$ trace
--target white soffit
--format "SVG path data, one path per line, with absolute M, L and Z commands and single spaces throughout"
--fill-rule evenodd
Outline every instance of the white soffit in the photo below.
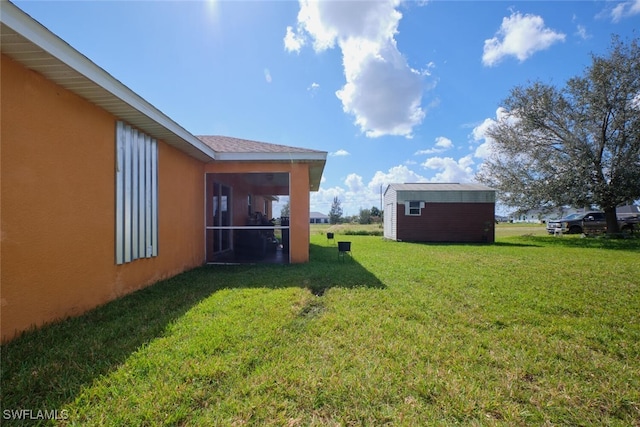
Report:
M 26 67 L 41 74 L 50 80 L 102 108 L 122 120 L 146 133 L 175 147 L 193 157 L 205 162 L 215 159 L 215 151 L 209 147 L 155 107 L 120 82 L 108 73 L 11 3 L 5 0 L 0 0 L 0 31 L 1 51 Z

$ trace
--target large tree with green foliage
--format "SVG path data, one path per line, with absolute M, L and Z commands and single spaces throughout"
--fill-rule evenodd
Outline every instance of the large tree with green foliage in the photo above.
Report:
M 592 55 L 592 62 L 582 76 L 571 78 L 562 89 L 539 82 L 514 88 L 504 103 L 506 114 L 488 131 L 493 153 L 483 165 L 476 179 L 497 189 L 500 197 L 508 205 L 526 209 L 564 205 L 579 206 L 597 205 L 606 213 L 608 232 L 618 232 L 616 206 L 640 198 L 640 48 L 637 38 L 626 44 L 614 36 L 607 56 Z

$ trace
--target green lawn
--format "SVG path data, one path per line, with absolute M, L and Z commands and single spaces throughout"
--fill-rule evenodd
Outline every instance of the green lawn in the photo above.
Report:
M 86 315 L 29 333 L 2 348 L 2 415 L 13 409 L 58 410 L 58 425 L 271 425 L 275 426 L 380 425 L 503 425 L 632 426 L 640 424 L 640 240 L 583 239 L 577 236 L 547 237 L 542 226 L 529 230 L 523 225 L 499 226 L 494 245 L 415 244 L 386 241 L 379 237 L 338 235 L 336 240 L 351 240 L 354 260 L 339 261 L 335 243 L 327 241 L 322 229 L 312 229 L 310 263 L 303 265 L 214 266 L 195 269 L 97 309 Z

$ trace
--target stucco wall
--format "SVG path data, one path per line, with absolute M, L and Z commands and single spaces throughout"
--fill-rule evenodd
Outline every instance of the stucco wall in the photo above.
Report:
M 1 249 L 0 291 L 3 342 L 24 329 L 63 317 L 76 315 L 103 303 L 200 264 L 204 261 L 203 210 L 204 164 L 159 141 L 159 257 L 139 260 L 119 266 L 115 264 L 114 246 L 115 208 L 115 117 L 2 55 L 0 114 L 1 120 Z

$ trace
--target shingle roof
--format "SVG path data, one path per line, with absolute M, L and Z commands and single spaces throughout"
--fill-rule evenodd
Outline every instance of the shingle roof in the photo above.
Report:
M 222 153 L 323 153 L 322 151 L 282 145 L 262 142 L 218 135 L 205 135 L 196 137 L 217 152 Z
M 215 152 L 216 161 L 262 161 L 285 162 L 300 162 L 309 163 L 309 169 L 310 189 L 316 192 L 319 188 L 320 182 L 326 161 L 327 152 L 309 149 L 262 142 L 224 136 L 214 135 L 196 136 L 201 141 Z

